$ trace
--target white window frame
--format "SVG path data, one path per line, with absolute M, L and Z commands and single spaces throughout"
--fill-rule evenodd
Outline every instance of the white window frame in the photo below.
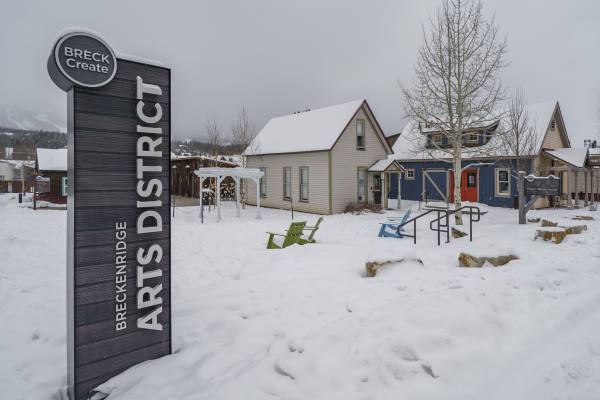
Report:
M 496 197 L 510 197 L 511 195 L 511 170 L 508 168 L 496 168 L 495 171 L 495 193 Z M 502 182 L 506 182 L 508 183 L 507 192 L 502 192 L 498 189 L 500 189 L 500 183 Z M 507 181 L 500 181 L 499 179 L 499 175 L 501 171 L 506 171 L 507 175 Z
M 368 200 L 368 189 L 367 191 L 368 183 L 368 168 L 366 167 L 357 167 L 357 202 L 365 202 L 365 204 Z M 360 177 L 361 170 L 364 171 L 364 180 L 362 185 L 361 186 Z M 361 187 L 363 192 L 362 195 L 362 199 L 360 198 L 361 196 Z
M 299 201 L 302 202 L 309 202 L 309 167 L 307 166 L 301 166 L 303 167 L 299 167 Z M 303 182 L 303 171 L 306 171 L 306 182 Z M 306 196 L 304 196 L 304 188 L 306 192 Z
M 61 176 L 61 192 L 62 196 L 67 196 L 68 194 L 68 178 L 63 176 L 62 178 Z
M 468 134 L 467 137 L 467 142 L 470 143 L 477 143 L 479 140 L 479 135 L 477 134 Z
M 259 170 L 263 172 L 263 176 L 260 179 L 259 186 L 259 190 L 261 198 L 266 198 L 267 196 L 267 171 L 266 167 L 259 167 Z
M 292 199 L 292 168 L 290 167 L 283 167 L 283 199 L 288 201 Z M 286 173 L 290 174 L 289 175 L 289 182 L 286 182 Z M 285 194 L 289 189 L 289 196 Z
M 411 169 L 413 168 L 409 169 L 406 169 L 405 172 L 405 180 L 415 180 L 415 169 Z M 409 176 L 409 171 L 412 175 L 413 176 Z
M 366 147 L 366 121 L 363 119 L 357 119 L 356 124 L 356 149 L 359 150 L 364 151 Z M 362 146 L 360 146 L 359 147 L 358 138 L 362 136 Z M 359 126 L 362 126 L 362 135 L 359 135 Z

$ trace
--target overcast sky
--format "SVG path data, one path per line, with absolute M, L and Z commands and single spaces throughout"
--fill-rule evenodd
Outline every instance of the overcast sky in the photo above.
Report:
M 177 137 L 197 137 L 203 135 L 205 118 L 215 113 L 227 130 L 241 107 L 246 105 L 259 130 L 272 117 L 308 108 L 316 108 L 362 98 L 367 99 L 387 135 L 400 131 L 403 124 L 401 99 L 398 82 L 411 83 L 417 50 L 421 42 L 420 27 L 437 8 L 438 0 L 417 1 L 379 0 L 367 1 L 327 0 L 153 1 L 18 1 L 2 0 L 0 19 L 0 106 L 24 108 L 34 113 L 45 112 L 66 126 L 66 95 L 51 82 L 46 71 L 46 60 L 58 32 L 70 26 L 83 26 L 99 32 L 116 51 L 157 60 L 172 68 L 172 134 Z M 599 125 L 597 110 L 600 106 L 600 2 L 596 0 L 569 1 L 555 0 L 492 0 L 485 2 L 485 13 L 495 12 L 501 31 L 508 38 L 510 66 L 501 73 L 504 84 L 513 89 L 522 88 L 531 103 L 556 99 L 560 102 L 573 144 L 581 144 L 584 137 L 598 137 Z

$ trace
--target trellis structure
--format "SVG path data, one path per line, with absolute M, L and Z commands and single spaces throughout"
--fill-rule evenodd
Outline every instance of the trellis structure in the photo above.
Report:
M 198 169 L 193 173 L 198 176 L 200 182 L 199 186 L 200 190 L 199 196 L 201 217 L 203 217 L 203 200 L 202 191 L 203 183 L 206 178 L 216 178 L 216 193 L 217 217 L 217 222 L 221 221 L 221 192 L 220 188 L 222 180 L 228 176 L 234 179 L 235 184 L 236 216 L 240 215 L 239 201 L 240 197 L 240 187 L 241 179 L 249 179 L 253 180 L 257 187 L 256 194 L 257 213 L 256 218 L 261 219 L 260 208 L 260 180 L 265 173 L 259 169 L 253 168 L 227 168 L 209 167 Z

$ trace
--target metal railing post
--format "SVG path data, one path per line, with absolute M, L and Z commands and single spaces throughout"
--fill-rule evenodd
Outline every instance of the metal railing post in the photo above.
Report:
M 414 244 L 418 243 L 417 242 L 417 230 L 416 219 L 413 219 L 414 231 Z
M 447 238 L 446 243 L 448 243 L 451 241 L 449 240 L 450 234 L 449 217 L 449 212 L 450 211 L 446 210 L 445 219 L 446 217 L 446 226 L 447 230 L 446 233 Z

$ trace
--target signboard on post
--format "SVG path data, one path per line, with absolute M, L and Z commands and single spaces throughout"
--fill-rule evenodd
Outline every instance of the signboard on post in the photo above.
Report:
M 38 193 L 46 193 L 50 192 L 50 178 L 48 177 L 36 176 L 35 181 L 35 192 Z
M 561 189 L 560 180 L 558 177 L 551 175 L 542 177 L 538 177 L 533 175 L 529 175 L 524 178 L 524 187 L 525 195 L 550 196 L 559 196 L 561 193 Z
M 525 176 L 525 171 L 519 171 L 518 174 L 519 211 L 519 224 L 526 224 L 526 214 L 533 206 L 533 205 L 539 196 L 560 196 L 561 192 L 561 182 L 558 177 L 551 175 L 542 177 L 531 175 Z M 530 200 L 525 204 L 525 196 L 531 196 Z
M 143 62 L 117 58 L 108 44 L 97 36 L 83 32 L 74 32 L 61 37 L 54 46 L 48 60 L 48 71 L 53 81 L 68 94 L 68 247 L 67 251 L 68 379 L 69 395 L 73 400 L 88 399 L 95 387 L 137 363 L 171 353 L 170 270 L 170 92 L 171 74 L 168 68 Z

